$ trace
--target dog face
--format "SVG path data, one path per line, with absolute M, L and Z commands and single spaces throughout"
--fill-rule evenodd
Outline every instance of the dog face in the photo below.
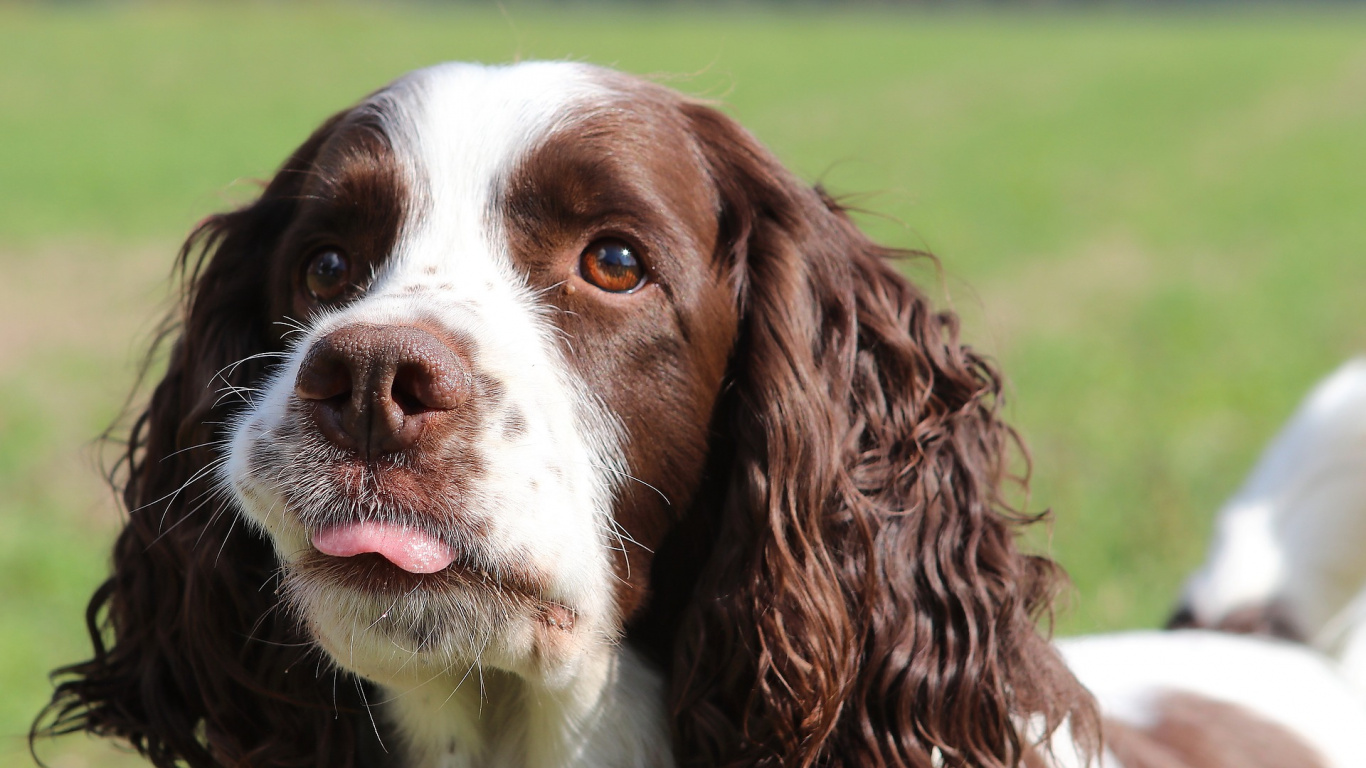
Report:
M 273 315 L 287 343 L 277 370 L 235 422 L 221 477 L 245 515 L 269 536 L 284 567 L 286 594 L 337 663 L 377 682 L 412 682 L 477 662 L 525 676 L 550 679 L 571 669 L 586 649 L 614 643 L 647 584 L 650 552 L 699 479 L 709 424 L 736 328 L 732 281 L 717 257 L 719 196 L 676 97 L 587 67 L 539 65 L 500 69 L 452 65 L 413 73 L 320 130 L 274 184 L 297 186 L 300 202 L 269 261 Z

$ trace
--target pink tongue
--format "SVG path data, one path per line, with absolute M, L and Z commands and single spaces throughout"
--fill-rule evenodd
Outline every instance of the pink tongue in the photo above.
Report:
M 340 557 L 349 557 L 366 553 L 377 553 L 405 571 L 421 574 L 434 573 L 448 567 L 457 556 L 451 547 L 426 534 L 414 529 L 376 522 L 365 522 L 325 529 L 313 535 L 312 544 L 323 554 Z

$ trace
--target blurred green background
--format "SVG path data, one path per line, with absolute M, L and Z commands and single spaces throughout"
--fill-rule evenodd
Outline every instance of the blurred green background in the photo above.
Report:
M 98 478 L 93 438 L 119 413 L 154 325 L 167 306 L 167 273 L 178 241 L 200 217 L 243 201 L 320 119 L 408 69 L 447 59 L 574 58 L 660 76 L 682 90 L 720 100 L 797 171 L 869 211 L 862 222 L 879 240 L 937 252 L 944 272 L 916 269 L 915 276 L 966 316 L 969 339 L 998 359 L 1011 380 L 1010 412 L 1036 459 L 1032 507 L 1056 512 L 1051 534 L 1038 540 L 1069 568 L 1075 584 L 1058 625 L 1066 633 L 1156 625 L 1203 551 L 1213 513 L 1308 386 L 1366 343 L 1366 13 L 1344 9 L 1140 13 L 1132 10 L 1007 12 L 783 11 L 775 7 L 539 7 L 505 3 L 502 8 L 176 5 L 0 6 L 0 765 L 26 764 L 21 734 L 48 693 L 47 670 L 88 653 L 81 624 L 85 601 L 103 574 L 119 516 Z M 129 765 L 129 758 L 78 736 L 39 746 L 52 766 Z

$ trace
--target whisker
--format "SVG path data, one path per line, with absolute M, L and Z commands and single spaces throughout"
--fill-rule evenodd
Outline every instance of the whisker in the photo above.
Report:
M 377 739 L 380 745 L 381 750 L 388 754 L 388 750 L 384 743 L 370 704 L 363 685 L 359 679 L 356 679 L 357 688 Z
M 593 468 L 612 473 L 618 476 L 635 482 L 655 492 L 668 506 L 672 506 L 672 502 L 664 493 L 654 486 L 622 470 L 607 466 L 594 463 L 590 461 L 589 463 Z
M 240 515 L 233 515 L 232 521 L 229 525 L 228 531 L 224 535 L 214 561 L 216 568 L 228 541 L 240 519 Z M 226 505 L 221 507 L 217 514 L 221 514 L 222 510 L 226 508 Z
M 261 391 L 260 389 L 252 387 L 240 386 L 229 385 L 218 389 L 218 392 L 222 393 L 213 403 L 214 408 L 222 404 L 224 400 L 233 395 L 241 395 L 241 401 L 249 406 L 253 404 L 251 400 L 247 395 Z
M 475 655 L 475 659 L 470 665 L 466 672 L 451 690 L 448 695 L 437 708 L 439 710 L 445 706 L 469 677 L 469 676 L 480 663 L 483 653 L 487 648 L 488 640 L 486 637 L 485 641 Z M 483 693 L 482 674 L 481 668 L 481 713 L 482 711 L 482 697 Z
M 225 455 L 212 460 L 199 469 L 188 479 L 173 491 L 166 494 L 159 498 L 139 506 L 131 510 L 132 514 L 138 512 L 164 501 L 169 505 L 182 492 L 190 485 L 202 478 L 207 474 L 215 470 L 228 459 Z
M 226 446 L 231 442 L 230 438 L 224 438 L 210 440 L 183 448 L 169 453 L 161 458 L 160 461 L 164 461 L 190 451 L 202 448 L 217 446 Z M 211 422 L 203 422 L 208 424 Z
M 307 334 L 309 329 L 307 323 L 286 315 L 280 320 L 272 324 L 285 326 L 287 330 L 281 336 L 287 340 L 291 335 L 302 334 Z
M 264 351 L 244 357 L 221 368 L 215 373 L 213 378 L 224 378 L 225 371 L 229 376 L 236 371 L 238 367 L 247 362 L 258 359 L 269 358 L 288 358 L 288 353 L 275 351 Z

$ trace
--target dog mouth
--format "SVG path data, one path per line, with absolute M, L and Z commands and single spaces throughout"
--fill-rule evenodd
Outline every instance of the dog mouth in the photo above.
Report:
M 400 521 L 352 520 L 342 522 L 330 521 L 310 530 L 307 536 L 310 546 L 291 563 L 293 570 L 358 593 L 382 596 L 393 594 L 440 594 L 473 589 L 534 598 L 539 592 L 539 581 L 528 571 L 498 566 L 471 547 L 462 547 L 423 527 Z
M 404 572 L 417 575 L 435 574 L 447 569 L 456 561 L 458 554 L 454 547 L 438 538 L 419 529 L 390 523 L 367 521 L 327 527 L 313 533 L 311 539 L 312 546 L 323 555 L 339 558 L 351 558 L 366 554 L 377 555 Z
M 296 562 L 294 568 L 358 592 L 397 598 L 423 594 L 464 601 L 480 594 L 511 611 L 518 609 L 537 617 L 547 627 L 566 632 L 574 630 L 578 612 L 561 601 L 546 597 L 543 583 L 532 572 L 518 568 L 497 568 L 480 564 L 454 546 L 429 532 L 399 523 L 367 521 L 328 525 L 311 533 L 312 551 Z

